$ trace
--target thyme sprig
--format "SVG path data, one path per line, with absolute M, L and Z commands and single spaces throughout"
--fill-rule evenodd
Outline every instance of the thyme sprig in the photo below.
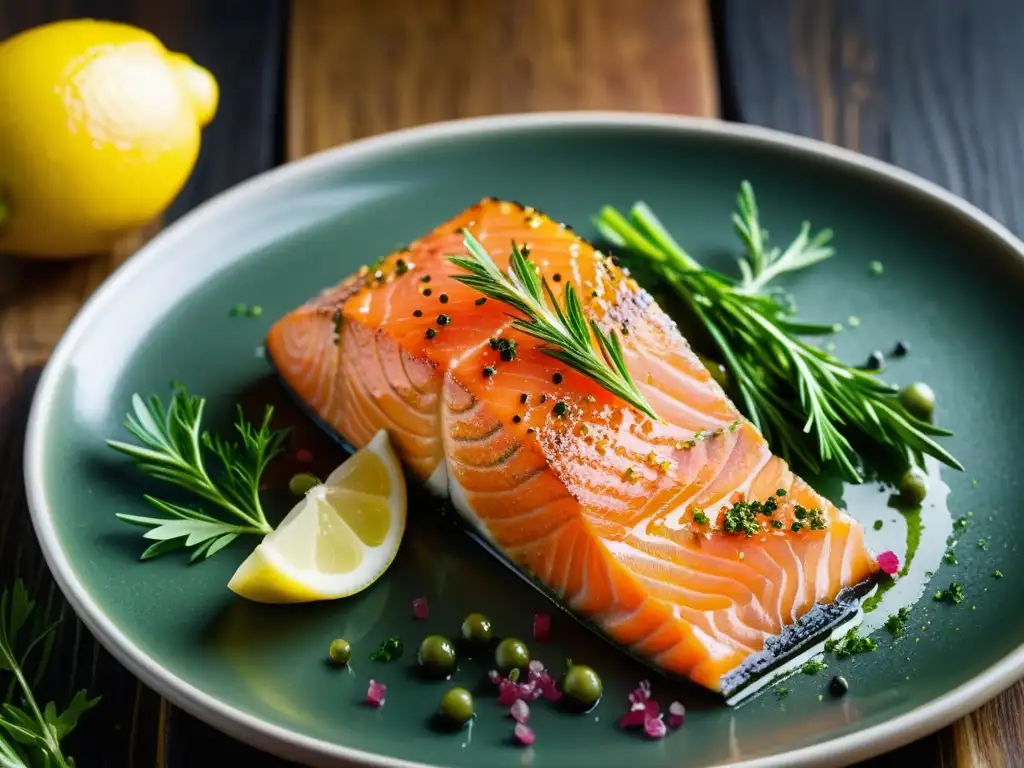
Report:
M 469 256 L 448 256 L 452 263 L 464 270 L 466 274 L 453 275 L 455 279 L 490 298 L 508 305 L 524 316 L 513 321 L 514 328 L 545 343 L 541 350 L 574 369 L 645 414 L 657 420 L 657 416 L 634 382 L 626 365 L 619 340 L 614 330 L 604 332 L 593 319 L 588 322 L 577 293 L 571 283 L 565 283 L 561 305 L 545 279 L 541 278 L 519 248 L 513 242 L 508 273 L 502 272 L 484 248 L 468 230 L 463 230 L 464 244 Z
M 899 403 L 898 389 L 867 370 L 850 366 L 798 337 L 827 335 L 839 329 L 836 325 L 799 322 L 779 296 L 768 289 L 770 281 L 781 274 L 806 268 L 833 256 L 828 229 L 814 235 L 806 222 L 795 240 L 784 250 L 769 247 L 751 185 L 743 182 L 733 223 L 747 253 L 739 262 L 742 279 L 737 280 L 702 266 L 679 245 L 648 206 L 639 201 L 626 216 L 608 205 L 594 218 L 599 231 L 610 243 L 648 262 L 669 287 L 687 303 L 717 346 L 736 387 L 744 411 L 778 453 L 790 461 L 796 458 L 813 471 L 833 462 L 847 479 L 860 482 L 859 456 L 851 441 L 857 439 L 896 449 L 908 462 L 920 465 L 927 454 L 958 470 L 962 465 L 932 438 L 952 433 L 914 417 Z

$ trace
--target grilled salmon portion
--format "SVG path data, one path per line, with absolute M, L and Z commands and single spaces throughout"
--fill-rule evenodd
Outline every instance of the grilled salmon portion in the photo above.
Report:
M 384 428 L 401 458 L 433 491 L 447 495 L 482 537 L 618 645 L 657 668 L 726 695 L 736 686 L 736 671 L 800 636 L 801 622 L 870 580 L 879 569 L 857 522 L 815 492 L 774 455 L 755 427 L 745 420 L 690 348 L 674 323 L 628 274 L 566 227 L 527 206 L 487 198 L 369 270 L 365 268 L 275 322 L 265 349 L 289 388 L 323 423 L 359 448 Z M 618 332 L 631 375 L 661 421 L 652 420 L 542 351 L 540 342 L 513 329 L 511 309 L 452 279 L 459 271 L 445 256 L 464 255 L 462 228 L 468 229 L 504 270 L 514 240 L 558 295 L 572 283 L 590 319 Z

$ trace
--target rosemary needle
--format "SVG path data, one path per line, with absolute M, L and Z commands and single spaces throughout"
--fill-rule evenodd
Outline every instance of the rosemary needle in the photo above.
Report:
M 619 340 L 614 330 L 605 333 L 594 320 L 588 321 L 573 285 L 566 282 L 561 306 L 545 279 L 541 279 L 513 241 L 509 270 L 505 273 L 500 270 L 483 247 L 467 229 L 463 234 L 468 257 L 448 256 L 451 262 L 466 271 L 453 278 L 490 298 L 508 305 L 524 316 L 513 321 L 514 328 L 545 343 L 543 351 L 596 382 L 603 388 L 652 418 L 659 419 L 632 379 L 625 362 Z M 597 340 L 597 350 L 591 335 Z

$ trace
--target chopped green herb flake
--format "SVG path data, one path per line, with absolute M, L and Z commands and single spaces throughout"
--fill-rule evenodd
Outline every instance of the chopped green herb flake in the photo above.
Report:
M 804 664 L 800 669 L 801 672 L 806 675 L 814 675 L 827 667 L 826 663 L 822 660 L 818 659 L 811 659 Z
M 834 652 L 838 658 L 845 658 L 852 655 L 875 651 L 879 645 L 876 641 L 868 637 L 860 637 L 857 633 L 857 626 L 850 629 L 847 633 L 839 638 L 827 640 L 824 648 L 826 652 Z
M 873 525 L 874 530 L 881 530 L 883 527 L 883 521 L 881 520 L 876 520 Z
M 702 525 L 707 525 L 710 521 L 709 517 L 700 509 L 695 509 L 692 514 L 694 520 L 697 524 Z
M 232 316 L 241 316 L 247 314 L 248 310 L 248 306 L 243 303 L 239 303 L 232 307 L 229 313 Z
M 874 276 L 879 276 L 883 274 L 884 270 L 884 264 L 880 261 L 874 260 L 869 263 L 869 273 Z
M 789 695 L 789 689 L 781 687 L 774 691 L 777 698 L 783 698 Z
M 784 525 L 782 521 L 776 519 L 772 521 L 771 525 L 777 529 L 780 529 L 784 527 Z
M 973 513 L 967 513 L 969 515 L 958 518 L 953 524 L 954 529 L 962 531 L 966 529 L 968 525 L 969 521 L 969 517 L 971 517 Z
M 395 275 L 400 276 L 406 274 L 409 270 L 408 263 L 403 259 L 399 258 L 395 264 Z
M 988 544 L 985 538 L 978 539 L 977 546 L 979 549 L 986 550 L 988 549 Z
M 559 401 L 555 405 L 552 410 L 553 415 L 557 417 L 563 417 L 567 414 L 568 410 L 568 406 L 563 402 Z
M 485 366 L 482 371 L 483 377 L 492 377 L 496 373 L 496 369 L 492 366 Z
M 438 315 L 436 321 L 439 326 L 448 326 L 451 322 L 451 317 L 444 313 Z
M 957 565 L 958 561 L 955 552 L 952 550 L 948 550 L 943 557 L 943 562 L 949 565 Z
M 1003 574 L 1002 571 L 997 569 L 993 572 L 992 576 L 997 579 L 999 579 L 1003 578 Z
M 861 321 L 859 317 L 855 316 L 850 316 L 847 322 L 850 327 L 855 328 L 859 326 Z
M 898 638 L 904 634 L 906 628 L 906 624 L 910 613 L 910 609 L 906 607 L 900 609 L 897 613 L 889 616 L 885 624 L 886 628 L 894 638 Z
M 398 636 L 391 636 L 382 642 L 380 646 L 369 655 L 369 659 L 373 661 L 388 662 L 398 659 L 403 654 L 403 644 L 401 640 Z
M 937 591 L 934 596 L 934 601 L 945 602 L 949 602 L 954 604 L 958 604 L 962 602 L 964 598 L 964 592 L 962 586 L 955 581 L 951 581 L 949 589 Z
M 436 334 L 436 330 L 432 328 L 428 328 L 425 332 L 425 336 L 427 339 L 431 339 L 435 338 Z

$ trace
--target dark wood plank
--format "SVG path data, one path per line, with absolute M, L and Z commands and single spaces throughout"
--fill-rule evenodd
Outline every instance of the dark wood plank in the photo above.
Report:
M 723 78 L 729 77 L 725 113 L 731 118 L 824 139 L 895 163 L 938 183 L 978 205 L 1021 235 L 1024 231 L 1024 149 L 1020 135 L 1024 101 L 1013 79 L 1024 66 L 1024 49 L 1018 44 L 1024 30 L 1024 5 L 1010 0 L 951 0 L 938 4 L 924 0 L 865 0 L 855 3 L 827 0 L 721 0 L 714 10 L 721 29 Z M 1024 765 L 1024 684 L 1020 684 L 948 729 L 866 765 L 954 765 L 963 768 Z
M 0 584 L 10 583 L 16 575 L 27 579 L 36 597 L 64 620 L 43 685 L 43 693 L 65 701 L 79 687 L 104 696 L 101 706 L 86 715 L 82 727 L 69 739 L 68 750 L 84 766 L 168 766 L 180 715 L 140 683 L 103 651 L 68 609 L 49 576 L 30 529 L 22 480 L 21 454 L 27 410 L 41 365 L 84 299 L 161 225 L 157 223 L 127 238 L 113 253 L 69 263 L 39 263 L 0 259 Z M 279 79 L 285 12 L 283 0 L 203 2 L 192 0 L 163 4 L 134 0 L 38 0 L 32 3 L 0 2 L 0 38 L 49 21 L 87 16 L 130 22 L 154 32 L 170 49 L 183 51 L 213 71 L 221 86 L 221 103 L 217 119 L 204 131 L 202 152 L 193 176 L 162 220 L 169 221 L 215 193 L 274 164 Z M 189 734 L 197 740 L 213 732 Z
M 494 0 L 487 2 L 460 0 L 295 0 L 290 44 L 287 104 L 287 155 L 291 158 L 366 135 L 438 120 L 499 113 L 559 109 L 635 109 L 705 115 L 717 114 L 717 90 L 706 0 L 558 0 Z

